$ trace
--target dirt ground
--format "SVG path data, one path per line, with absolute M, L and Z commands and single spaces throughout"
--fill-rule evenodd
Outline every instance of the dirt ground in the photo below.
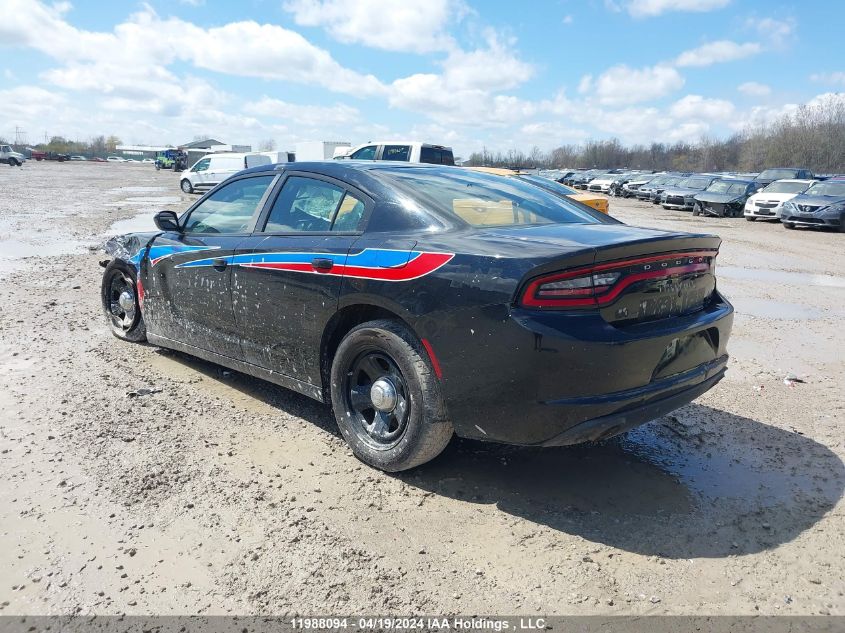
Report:
M 612 199 L 610 212 L 630 224 L 717 232 L 724 240 L 717 268 L 720 286 L 737 307 L 729 375 L 714 390 L 673 414 L 602 445 L 530 450 L 456 440 L 432 463 L 398 476 L 377 472 L 357 462 L 340 438 L 328 407 L 278 387 L 177 353 L 120 342 L 109 334 L 99 309 L 99 244 L 107 232 L 150 228 L 152 211 L 167 207 L 181 212 L 195 197 L 180 194 L 176 175 L 145 165 L 27 163 L 21 170 L 0 166 L 0 531 L 0 614 L 193 614 L 375 613 L 626 614 L 845 614 L 843 378 L 845 374 L 845 235 L 786 230 L 780 225 L 732 219 L 704 219 L 638 202 Z M 804 382 L 784 384 L 790 372 Z

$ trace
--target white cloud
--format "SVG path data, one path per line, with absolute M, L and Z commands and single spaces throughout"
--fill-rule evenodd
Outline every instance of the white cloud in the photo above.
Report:
M 749 42 L 740 44 L 729 40 L 722 40 L 707 43 L 694 49 L 683 52 L 675 59 L 675 64 L 680 67 L 703 67 L 718 63 L 736 60 L 757 54 L 762 51 L 762 47 L 759 43 Z
M 568 25 L 572 24 L 574 20 L 572 15 L 565 15 L 562 20 L 562 24 Z
M 378 49 L 422 53 L 455 49 L 455 42 L 447 31 L 452 22 L 459 21 L 469 10 L 461 0 L 360 0 L 353 2 L 346 0 L 290 0 L 284 4 L 284 9 L 293 14 L 296 25 L 324 27 L 333 38 L 343 43 L 358 43 Z
M 600 104 L 609 105 L 631 104 L 656 99 L 682 88 L 685 81 L 677 70 L 667 65 L 659 65 L 638 69 L 623 64 L 612 67 L 598 76 L 587 75 L 582 78 L 578 88 L 579 92 L 597 100 Z
M 810 80 L 814 82 L 830 85 L 838 85 L 845 86 L 845 72 L 841 71 L 832 72 L 816 73 L 810 75 Z
M 446 121 L 470 125 L 500 125 L 509 121 L 514 121 L 531 109 L 529 103 L 517 98 L 496 93 L 516 87 L 531 78 L 534 72 L 533 66 L 521 60 L 511 48 L 512 42 L 503 40 L 495 31 L 488 29 L 485 33 L 486 47 L 469 51 L 453 50 L 442 63 L 443 73 L 420 73 L 398 79 L 391 84 L 388 101 L 392 107 L 404 108 Z
M 744 95 L 758 97 L 764 97 L 770 95 L 772 91 L 770 86 L 762 83 L 750 81 L 751 82 L 744 82 L 737 87 L 737 90 Z
M 343 104 L 337 104 L 329 107 L 321 106 L 294 104 L 265 96 L 257 101 L 244 104 L 243 111 L 249 114 L 288 121 L 300 125 L 304 125 L 312 127 L 354 124 L 360 120 L 360 112 L 356 108 Z
M 796 27 L 796 22 L 792 17 L 781 20 L 769 17 L 761 18 L 752 17 L 746 20 L 746 26 L 751 29 L 757 32 L 759 36 L 772 46 L 777 47 L 781 47 L 787 44 L 794 34 Z
M 248 21 L 230 23 L 220 27 L 206 29 L 176 18 L 162 19 L 148 6 L 116 26 L 113 33 L 83 31 L 63 21 L 62 13 L 67 7 L 51 7 L 25 0 L 6 0 L 0 7 L 0 36 L 4 42 L 32 47 L 63 62 L 93 62 L 88 68 L 89 75 L 120 65 L 138 73 L 144 68 L 168 65 L 178 60 L 192 62 L 195 66 L 218 72 L 322 86 L 331 91 L 363 96 L 383 93 L 384 87 L 373 75 L 365 75 L 342 66 L 326 51 L 312 44 L 297 32 L 279 26 Z M 114 79 L 106 72 L 99 76 L 106 83 Z
M 726 121 L 734 115 L 735 109 L 734 104 L 726 100 L 705 98 L 699 95 L 687 95 L 671 105 L 669 112 L 672 116 L 678 119 L 701 119 L 717 121 Z
M 658 16 L 667 12 L 705 12 L 723 8 L 729 4 L 731 0 L 630 0 L 623 5 L 627 11 L 634 17 L 651 17 Z

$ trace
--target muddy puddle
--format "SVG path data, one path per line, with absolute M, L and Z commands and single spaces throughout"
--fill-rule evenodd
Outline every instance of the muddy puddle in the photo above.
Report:
M 103 235 L 120 235 L 128 233 L 155 231 L 157 230 L 153 219 L 154 215 L 152 212 L 145 212 L 136 216 L 114 222 L 106 231 Z

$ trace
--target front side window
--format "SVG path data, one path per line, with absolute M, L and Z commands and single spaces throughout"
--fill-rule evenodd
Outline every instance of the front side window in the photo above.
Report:
M 265 193 L 276 175 L 264 175 L 234 181 L 221 187 L 206 198 L 191 212 L 185 224 L 185 231 L 189 233 L 212 234 L 235 234 L 247 232 L 251 228 L 252 219 Z
M 264 232 L 318 232 L 329 231 L 344 192 L 342 188 L 326 182 L 305 177 L 291 176 L 286 181 L 274 204 L 265 227 Z
M 210 163 L 210 159 L 202 159 L 195 164 L 192 171 L 199 172 L 208 170 Z
M 362 148 L 353 153 L 350 157 L 351 159 L 362 160 L 375 160 L 376 151 L 377 147 L 373 145 Z
M 410 157 L 410 146 L 406 145 L 385 145 L 382 154 L 382 160 L 395 161 L 402 161 L 407 162 Z

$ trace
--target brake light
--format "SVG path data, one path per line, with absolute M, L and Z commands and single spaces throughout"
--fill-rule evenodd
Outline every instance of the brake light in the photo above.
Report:
M 680 252 L 602 263 L 569 271 L 541 276 L 529 282 L 522 295 L 520 304 L 525 307 L 548 308 L 591 307 L 609 305 L 628 287 L 639 281 L 679 276 L 697 273 L 713 272 L 717 250 L 691 252 Z

